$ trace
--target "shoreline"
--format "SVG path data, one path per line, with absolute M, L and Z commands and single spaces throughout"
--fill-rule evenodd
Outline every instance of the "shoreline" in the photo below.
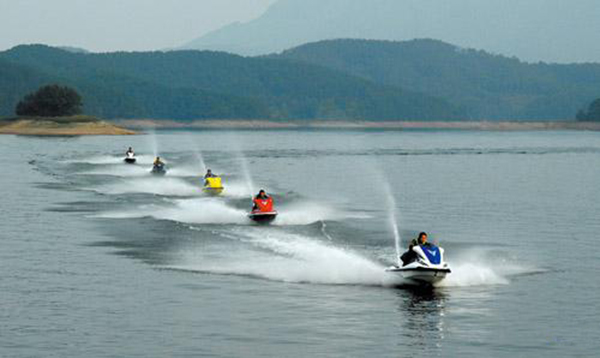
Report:
M 38 136 L 74 136 L 97 135 L 134 135 L 139 133 L 129 129 L 123 128 L 115 124 L 104 121 L 96 120 L 67 122 L 69 121 L 44 120 L 26 119 L 16 119 L 18 120 L 0 121 L 0 134 L 15 135 Z
M 45 120 L 24 118 L 20 119 L 0 121 L 0 134 L 43 136 L 73 136 L 96 135 L 135 135 L 142 131 L 155 130 L 176 130 L 180 129 L 215 130 L 289 130 L 297 129 L 350 130 L 449 130 L 488 131 L 556 131 L 566 130 L 573 131 L 600 131 L 600 122 L 554 121 L 519 122 L 513 121 L 402 121 L 389 122 L 325 120 L 310 121 L 306 120 L 280 121 L 264 120 L 201 120 L 191 121 L 135 119 L 107 121 L 95 120 L 87 120 L 83 121 L 59 119 L 49 119 Z
M 151 120 L 137 119 L 135 120 L 118 120 L 113 122 L 123 127 L 143 130 L 156 129 L 245 129 L 249 130 L 278 129 L 379 129 L 402 130 L 463 130 L 486 131 L 522 131 L 555 130 L 596 131 L 600 131 L 600 122 L 554 121 L 523 122 L 507 121 L 458 121 L 454 122 L 438 121 L 405 121 L 383 122 L 361 121 L 304 121 L 300 120 L 290 121 L 250 120 L 200 120 L 187 122 L 172 120 Z

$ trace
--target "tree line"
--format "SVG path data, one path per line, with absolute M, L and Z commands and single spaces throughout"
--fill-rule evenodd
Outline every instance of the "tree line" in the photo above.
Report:
M 75 90 L 66 86 L 54 85 L 44 86 L 32 93 L 25 96 L 17 105 L 14 112 L 19 116 L 50 117 L 70 116 L 82 113 L 82 98 Z
M 437 120 L 465 118 L 461 110 L 445 100 L 422 94 L 380 84 L 319 66 L 265 58 L 246 58 L 225 53 L 190 51 L 93 54 L 72 53 L 41 45 L 17 47 L 0 53 L 0 96 L 7 94 L 5 103 L 0 102 L 0 114 L 12 113 L 16 104 L 24 95 L 41 86 L 56 83 L 73 88 L 85 98 L 83 109 L 87 114 L 108 118 L 143 118 L 188 120 L 205 119 L 242 119 L 301 120 L 324 119 L 358 120 Z M 2 67 L 6 64 L 13 70 L 3 72 Z M 21 93 L 14 92 L 17 84 Z
M 436 40 L 416 40 L 403 42 L 347 39 L 343 40 L 328 40 L 300 46 L 271 57 L 320 65 L 360 77 L 380 84 L 410 89 L 432 96 L 443 98 L 463 109 L 470 118 L 476 120 L 573 120 L 576 112 L 600 95 L 600 64 L 556 64 L 523 62 L 517 59 L 476 50 L 464 49 Z
M 462 49 L 439 41 L 419 40 L 400 42 L 361 40 L 331 40 L 301 46 L 278 55 L 249 58 L 219 52 L 191 51 L 90 54 L 69 52 L 45 46 L 20 46 L 0 53 L 0 115 L 11 114 L 20 99 L 41 86 L 56 83 L 73 88 L 85 98 L 83 109 L 86 113 L 107 118 L 208 119 L 257 119 L 286 120 L 290 119 L 397 120 L 568 120 L 597 97 L 600 92 L 600 64 L 563 65 L 539 63 L 534 64 L 480 51 Z M 581 110 L 577 119 L 592 118 L 594 110 Z

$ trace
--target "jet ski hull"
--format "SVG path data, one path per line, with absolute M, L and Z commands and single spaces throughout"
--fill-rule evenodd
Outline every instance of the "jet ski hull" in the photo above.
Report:
M 207 194 L 213 196 L 217 196 L 222 194 L 224 190 L 224 188 L 223 187 L 219 188 L 206 187 L 202 190 Z
M 395 274 L 399 274 L 402 278 L 418 283 L 428 284 L 432 285 L 437 283 L 444 279 L 452 271 L 448 268 L 434 268 L 421 266 L 403 267 L 399 267 L 395 266 L 386 270 L 387 272 Z
M 162 176 L 166 175 L 167 172 L 166 171 L 163 167 L 163 169 L 154 168 L 151 170 L 151 174 L 157 176 Z
M 135 164 L 136 162 L 136 158 L 125 158 L 124 161 L 125 163 L 130 164 Z
M 277 212 L 253 212 L 249 214 L 249 218 L 253 221 L 260 224 L 268 224 L 274 221 L 276 218 L 278 214 Z

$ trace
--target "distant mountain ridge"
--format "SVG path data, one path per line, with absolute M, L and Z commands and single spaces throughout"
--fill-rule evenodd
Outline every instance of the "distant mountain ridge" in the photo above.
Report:
M 181 46 L 186 49 L 215 50 L 251 56 L 275 53 L 306 43 L 330 39 L 351 38 L 403 41 L 419 38 L 436 39 L 463 47 L 482 49 L 532 62 L 538 61 L 568 63 L 573 62 L 600 62 L 600 48 L 597 44 L 600 22 L 596 20 L 600 12 L 600 1 L 593 0 L 373 0 L 279 0 L 257 19 L 244 23 L 235 23 L 204 35 Z
M 88 53 L 74 53 L 42 45 L 20 46 L 0 53 L 0 115 L 11 115 L 18 100 L 44 84 L 57 83 L 74 87 L 83 95 L 86 113 L 107 118 L 191 119 L 350 120 L 393 121 L 406 120 L 573 120 L 576 113 L 600 96 L 600 64 L 580 64 L 566 65 L 525 63 L 516 59 L 462 48 L 436 40 L 416 40 L 401 42 L 345 39 L 311 43 L 287 50 L 278 55 L 243 57 L 222 52 L 196 51 L 117 53 L 94 54 Z
M 57 83 L 74 87 L 82 94 L 86 113 L 108 118 L 198 119 L 271 119 L 276 120 L 299 119 L 377 120 L 430 120 L 465 119 L 465 114 L 444 100 L 398 88 L 384 85 L 323 67 L 281 59 L 259 58 L 246 58 L 225 53 L 191 51 L 90 54 L 74 53 L 41 45 L 17 46 L 0 54 L 0 115 L 11 115 L 18 99 L 42 84 Z
M 350 74 L 385 85 L 406 88 L 433 96 L 443 98 L 465 110 L 471 119 L 486 120 L 561 120 L 572 119 L 578 111 L 600 95 L 600 64 L 580 64 L 564 65 L 540 63 L 536 64 L 525 63 L 515 59 L 480 51 L 465 49 L 436 40 L 417 40 L 402 42 L 345 39 L 347 40 L 329 40 L 303 45 L 269 57 L 320 65 Z

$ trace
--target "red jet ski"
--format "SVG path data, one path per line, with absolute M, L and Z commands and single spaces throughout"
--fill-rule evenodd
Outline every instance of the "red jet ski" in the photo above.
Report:
M 278 214 L 273 208 L 274 203 L 272 198 L 266 195 L 263 197 L 258 196 L 253 200 L 254 206 L 253 210 L 249 213 L 249 218 L 254 221 L 261 224 L 268 224 L 275 220 Z

